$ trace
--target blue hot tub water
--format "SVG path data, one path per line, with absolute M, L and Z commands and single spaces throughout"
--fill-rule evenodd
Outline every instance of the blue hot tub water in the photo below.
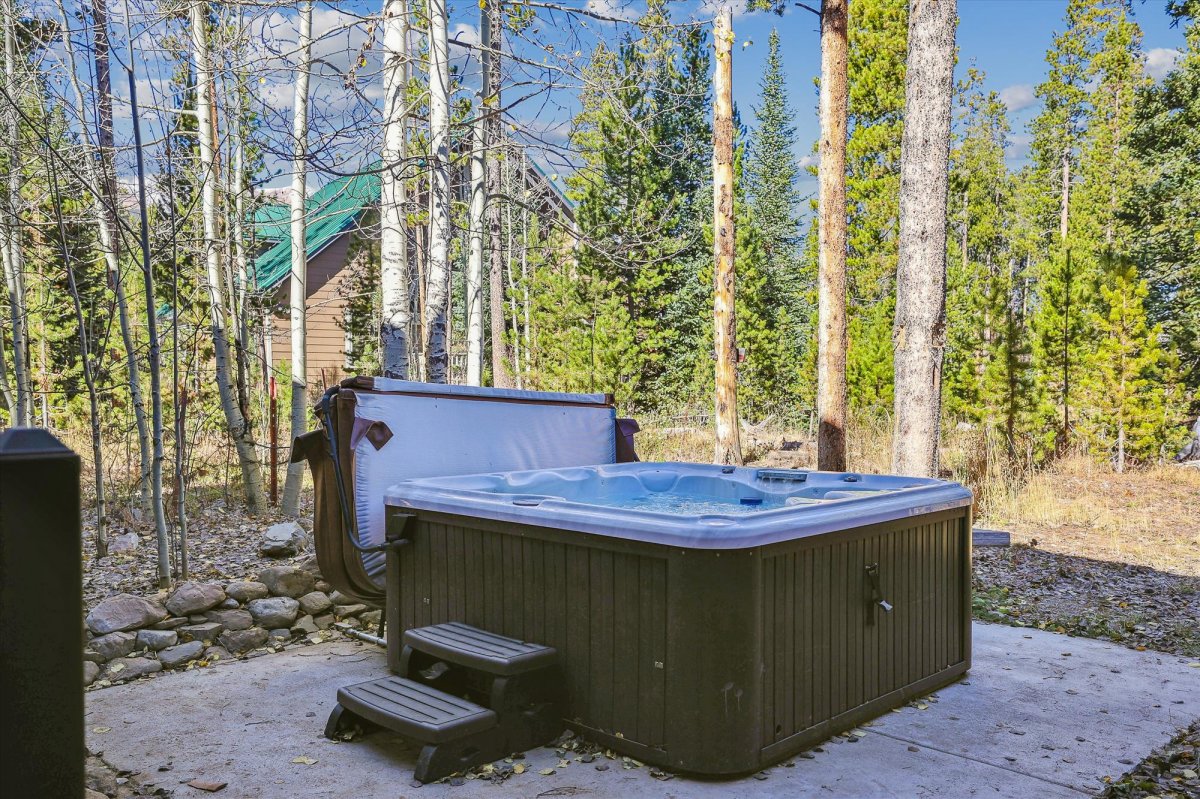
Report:
M 414 479 L 398 483 L 386 493 L 388 506 L 480 517 L 672 545 L 706 548 L 740 548 L 866 525 L 971 504 L 971 493 L 960 485 L 935 479 L 678 463 L 630 463 L 622 464 Z

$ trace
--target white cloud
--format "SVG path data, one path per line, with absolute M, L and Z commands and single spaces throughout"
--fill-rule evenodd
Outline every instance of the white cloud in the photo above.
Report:
M 1010 112 L 1017 112 L 1033 106 L 1038 101 L 1032 84 L 1015 84 L 1002 89 L 999 94 L 1001 100 L 1008 108 Z
M 1168 48 L 1153 48 L 1145 54 L 1145 68 L 1147 75 L 1157 82 L 1162 80 L 1174 67 L 1180 57 L 1179 51 Z
M 798 164 L 801 168 L 805 168 L 813 166 L 818 166 L 820 162 L 820 158 L 818 154 L 812 154 L 803 156 L 798 160 Z
M 640 16 L 640 12 L 630 0 L 587 0 L 586 9 L 590 12 L 596 14 L 628 21 L 636 20 Z

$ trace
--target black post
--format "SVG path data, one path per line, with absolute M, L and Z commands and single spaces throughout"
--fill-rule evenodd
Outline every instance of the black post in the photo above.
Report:
M 15 428 L 0 432 L 0 697 L 0 767 L 6 796 L 51 797 L 83 797 L 85 745 L 83 731 L 80 458 L 45 430 L 34 428 Z

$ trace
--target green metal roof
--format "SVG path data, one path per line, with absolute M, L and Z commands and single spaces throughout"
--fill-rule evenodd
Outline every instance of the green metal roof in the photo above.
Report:
M 290 223 L 290 207 L 284 204 L 271 202 L 261 206 L 255 210 L 252 219 L 255 230 L 255 238 L 263 242 L 277 242 L 287 237 Z
M 325 184 L 306 201 L 307 226 L 306 231 L 307 258 L 313 258 L 340 235 L 353 227 L 362 213 L 378 204 L 380 197 L 380 180 L 378 174 L 372 173 L 340 178 Z M 255 285 L 260 290 L 272 289 L 288 276 L 291 266 L 291 246 L 290 227 L 285 213 L 285 221 L 280 224 L 281 235 L 277 243 L 255 260 Z

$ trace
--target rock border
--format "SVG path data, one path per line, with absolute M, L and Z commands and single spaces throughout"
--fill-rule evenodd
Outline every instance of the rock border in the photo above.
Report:
M 334 622 L 360 629 L 378 629 L 381 612 L 344 597 L 321 579 L 313 556 L 296 566 L 276 565 L 262 569 L 256 581 L 236 580 L 225 583 L 187 581 L 177 584 L 171 591 L 145 596 L 123 593 L 102 600 L 86 613 L 83 656 L 83 680 L 85 688 L 93 690 L 152 676 L 165 670 L 186 670 L 271 653 L 286 647 L 320 643 L 340 636 Z

